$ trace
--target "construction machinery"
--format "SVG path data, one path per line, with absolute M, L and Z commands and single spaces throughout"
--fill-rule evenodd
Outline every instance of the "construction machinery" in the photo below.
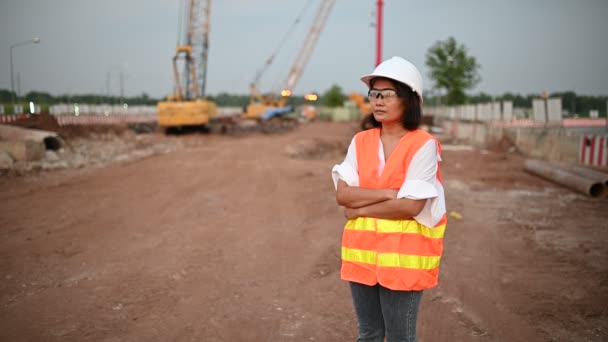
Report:
M 205 98 L 209 38 L 210 8 L 210 0 L 188 0 L 187 7 L 185 11 L 186 22 L 185 27 L 186 31 L 185 36 L 181 37 L 182 26 L 181 20 L 183 12 L 180 16 L 178 42 L 173 59 L 174 93 L 168 96 L 165 101 L 159 102 L 157 106 L 158 114 L 158 125 L 168 130 L 196 126 L 206 126 L 217 114 L 217 107 L 215 103 Z M 184 38 L 183 44 L 179 39 Z
M 349 96 L 349 100 L 350 100 L 356 104 L 357 108 L 358 108 L 362 118 L 367 115 L 371 114 L 372 110 L 371 108 L 371 104 L 367 99 L 367 97 L 361 94 L 356 92 L 352 92 Z
M 257 74 L 250 86 L 251 93 L 250 104 L 244 108 L 243 117 L 250 119 L 267 120 L 278 117 L 293 111 L 293 107 L 287 104 L 290 96 L 311 56 L 331 10 L 334 4 L 335 0 L 321 0 L 321 3 L 317 11 L 312 25 L 299 51 L 280 92 L 280 95 L 272 93 L 264 95 L 257 89 L 257 84 L 265 71 L 270 65 L 274 58 L 274 54 L 267 60 L 265 65 Z M 296 23 L 300 20 L 297 18 Z

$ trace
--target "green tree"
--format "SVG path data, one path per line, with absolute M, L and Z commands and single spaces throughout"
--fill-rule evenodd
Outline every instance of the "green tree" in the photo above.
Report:
M 323 94 L 321 98 L 324 105 L 330 107 L 336 107 L 343 106 L 345 98 L 341 87 L 334 84 L 328 91 Z
M 508 92 L 504 94 L 501 98 L 502 101 L 512 101 L 514 107 L 526 108 L 530 108 L 532 105 L 532 98 L 534 97 L 527 96 L 523 96 L 519 94 L 513 94 Z
M 430 70 L 430 76 L 435 82 L 437 87 L 446 90 L 447 94 L 447 105 L 462 104 L 466 102 L 467 98 L 465 90 L 473 88 L 481 79 L 478 72 L 480 66 L 474 57 L 468 55 L 466 47 L 461 44 L 459 45 L 453 37 L 449 37 L 446 41 L 438 41 L 426 52 L 426 64 Z
M 43 103 L 50 104 L 54 102 L 54 97 L 50 94 L 46 92 L 31 91 L 27 93 L 25 97 L 26 101 L 32 101 L 36 103 Z
M 0 89 L 0 102 L 10 102 L 13 95 L 16 99 L 16 95 L 15 93 L 8 90 L 2 89 Z
M 469 103 L 475 104 L 482 103 L 487 103 L 492 101 L 493 99 L 494 98 L 490 95 L 483 92 L 480 93 L 476 95 L 469 96 Z

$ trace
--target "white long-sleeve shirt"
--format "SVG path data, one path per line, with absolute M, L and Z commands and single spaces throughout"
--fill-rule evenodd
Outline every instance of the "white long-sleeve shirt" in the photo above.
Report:
M 411 161 L 404 181 L 398 193 L 397 198 L 407 198 L 416 200 L 427 199 L 425 206 L 419 214 L 413 218 L 420 223 L 428 227 L 434 227 L 441 219 L 446 212 L 444 190 L 442 185 L 437 179 L 437 171 L 438 163 L 441 159 L 437 149 L 437 145 L 435 140 L 429 140 L 414 156 Z M 332 176 L 336 190 L 339 178 L 351 186 L 359 186 L 359 179 L 356 148 L 354 137 L 349 147 L 344 161 L 340 164 L 335 165 L 332 169 Z M 378 154 L 378 176 L 380 177 L 385 165 L 384 150 L 382 142 L 380 139 Z

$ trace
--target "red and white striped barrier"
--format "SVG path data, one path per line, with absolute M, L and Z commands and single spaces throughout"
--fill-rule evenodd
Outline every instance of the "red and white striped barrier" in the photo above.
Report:
M 112 115 L 108 116 L 102 115 L 84 115 L 80 116 L 64 115 L 59 115 L 55 117 L 60 126 L 73 125 L 101 125 L 108 124 L 131 123 L 142 123 L 157 122 L 157 116 L 145 114 L 133 115 L 125 114 L 127 115 Z
M 0 124 L 2 124 L 14 122 L 18 120 L 25 119 L 30 117 L 30 114 L 17 114 L 15 115 L 0 115 Z
M 603 136 L 597 135 L 592 135 L 590 136 L 582 136 L 581 138 L 580 147 L 579 152 L 580 150 L 580 163 L 585 165 L 600 166 L 608 166 L 608 135 Z

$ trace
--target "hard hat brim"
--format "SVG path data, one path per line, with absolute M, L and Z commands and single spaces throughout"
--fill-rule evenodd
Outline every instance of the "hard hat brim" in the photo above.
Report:
M 363 83 L 365 83 L 368 88 L 371 88 L 370 83 L 373 78 L 381 77 L 384 78 L 391 79 L 391 80 L 399 82 L 399 81 L 393 78 L 382 75 L 372 74 L 366 74 L 368 75 L 361 76 L 360 79 Z

